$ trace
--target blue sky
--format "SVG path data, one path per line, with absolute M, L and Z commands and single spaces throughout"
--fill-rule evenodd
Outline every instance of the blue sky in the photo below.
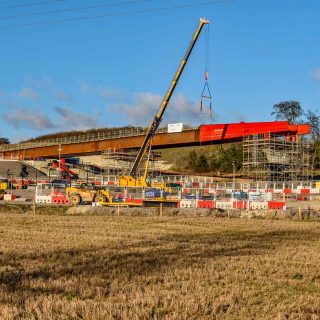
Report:
M 214 122 L 269 121 L 272 106 L 279 101 L 294 99 L 300 101 L 305 109 L 318 110 L 320 102 L 320 0 L 238 0 L 210 5 L 142 14 L 135 14 L 80 21 L 17 27 L 17 25 L 53 20 L 166 7 L 182 4 L 201 3 L 205 0 L 160 0 L 60 14 L 3 19 L 10 16 L 47 11 L 123 2 L 119 0 L 66 0 L 47 4 L 6 9 L 0 8 L 0 106 L 1 118 L 0 135 L 16 141 L 51 132 L 94 127 L 115 127 L 130 124 L 147 126 L 167 89 L 200 18 L 205 17 L 210 20 L 210 87 L 213 94 Z M 205 111 L 200 121 L 200 97 L 203 85 L 205 37 L 202 33 L 165 115 L 164 122 L 185 122 L 196 125 L 202 122 L 210 122 L 209 113 Z M 41 0 L 0 0 L 0 7 L 17 4 L 37 3 Z

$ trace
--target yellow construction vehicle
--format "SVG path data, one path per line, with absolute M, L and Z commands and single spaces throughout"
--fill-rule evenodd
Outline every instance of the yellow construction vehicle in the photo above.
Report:
M 0 194 L 6 193 L 5 192 L 8 188 L 9 190 L 9 183 L 7 179 L 1 179 L 0 182 Z
M 83 188 L 79 187 L 67 187 L 66 190 L 66 194 L 71 204 L 78 205 L 85 202 L 109 203 L 112 202 L 112 198 L 107 190 L 103 188 L 99 189 L 93 186 L 91 187 L 87 187 Z
M 196 42 L 203 27 L 205 25 L 209 24 L 209 21 L 201 18 L 198 26 L 195 32 L 191 42 L 182 60 L 167 92 L 163 100 L 158 112 L 152 121 L 148 129 L 143 143 L 141 147 L 130 171 L 129 175 L 119 177 L 119 186 L 138 187 L 149 187 L 147 186 L 156 187 L 152 183 L 148 183 L 147 179 L 149 160 L 150 151 L 152 143 L 152 139 L 154 136 L 162 120 L 163 115 L 168 105 L 168 104 L 187 62 Z M 137 177 L 138 171 L 148 150 L 149 150 L 149 154 L 147 158 L 146 166 L 144 175 L 141 177 Z M 157 186 L 164 189 L 167 185 L 163 183 Z
M 101 205 L 122 207 L 123 206 L 129 207 L 138 206 L 143 206 L 142 201 L 141 203 L 131 202 L 125 202 L 124 199 L 111 196 L 108 190 L 104 188 L 98 188 L 94 186 L 91 187 L 87 186 L 82 188 L 80 187 L 66 187 L 66 194 L 68 197 L 70 203 L 74 205 L 78 205 L 86 202 L 91 203 L 95 202 Z

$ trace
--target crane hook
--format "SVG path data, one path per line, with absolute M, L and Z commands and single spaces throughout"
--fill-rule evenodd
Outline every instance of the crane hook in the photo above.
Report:
M 207 70 L 206 70 L 204 74 L 205 82 L 201 95 L 200 110 L 200 118 L 202 118 L 203 107 L 204 107 L 205 102 L 209 102 L 209 117 L 211 121 L 212 119 L 212 97 L 208 82 L 209 78 L 209 74 Z

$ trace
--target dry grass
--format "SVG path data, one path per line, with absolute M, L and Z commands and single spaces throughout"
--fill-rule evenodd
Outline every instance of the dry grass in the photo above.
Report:
M 247 221 L 235 219 L 152 217 L 60 216 L 47 215 L 33 216 L 0 213 L 0 238 L 1 247 L 0 258 L 0 319 L 320 319 L 320 234 L 319 223 L 307 222 L 255 220 Z

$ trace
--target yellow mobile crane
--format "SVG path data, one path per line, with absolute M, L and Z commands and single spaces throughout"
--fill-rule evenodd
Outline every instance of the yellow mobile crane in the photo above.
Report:
M 119 176 L 119 186 L 140 187 L 147 187 L 149 186 L 146 179 L 148 170 L 149 156 L 148 156 L 144 175 L 141 178 L 137 177 L 137 173 L 149 148 L 149 155 L 152 143 L 152 139 L 155 135 L 156 131 L 160 124 L 164 113 L 177 84 L 187 62 L 196 42 L 203 27 L 205 25 L 209 24 L 209 21 L 201 18 L 198 26 L 195 32 L 191 42 L 181 62 L 177 71 L 165 96 L 158 112 L 152 121 L 148 129 L 143 143 L 134 162 L 132 167 L 128 176 Z

